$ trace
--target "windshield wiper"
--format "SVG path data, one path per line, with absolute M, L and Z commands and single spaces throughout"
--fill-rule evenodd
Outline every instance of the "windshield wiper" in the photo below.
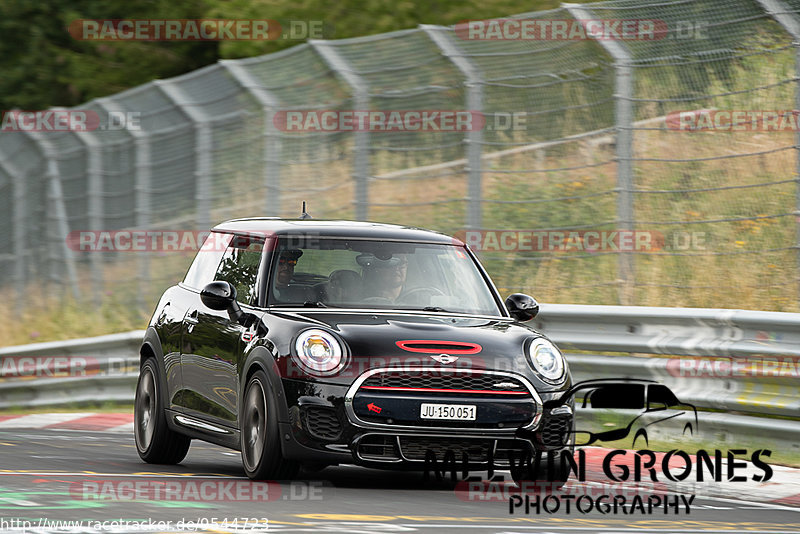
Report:
M 436 306 L 428 306 L 421 309 L 424 311 L 437 312 L 449 312 L 449 310 Z
M 318 301 L 306 301 L 302 303 L 298 302 L 286 303 L 277 303 L 272 305 L 271 307 L 279 308 L 280 307 L 317 307 L 324 308 L 328 306 L 323 303 Z

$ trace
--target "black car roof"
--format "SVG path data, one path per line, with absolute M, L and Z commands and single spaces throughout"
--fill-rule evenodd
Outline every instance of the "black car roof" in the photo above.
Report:
M 380 223 L 340 220 L 302 219 L 283 219 L 275 217 L 259 217 L 229 220 L 221 223 L 214 227 L 213 231 L 234 233 L 279 235 L 313 235 L 323 237 L 333 237 L 404 241 L 442 244 L 463 245 L 461 241 L 455 238 L 436 232 L 419 228 Z

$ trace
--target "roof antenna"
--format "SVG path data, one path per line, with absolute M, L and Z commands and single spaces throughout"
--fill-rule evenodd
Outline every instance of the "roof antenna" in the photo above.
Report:
M 306 203 L 304 200 L 302 203 L 302 212 L 299 218 L 302 219 L 312 219 L 312 216 L 307 213 L 306 210 Z

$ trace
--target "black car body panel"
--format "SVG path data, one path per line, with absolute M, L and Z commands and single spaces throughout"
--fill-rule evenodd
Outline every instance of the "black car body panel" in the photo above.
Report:
M 238 236 L 263 236 L 263 250 L 248 275 L 256 288 L 249 299 L 240 299 L 240 311 L 211 310 L 203 303 L 200 287 L 191 287 L 192 268 L 185 281 L 166 290 L 154 313 L 143 344 L 142 357 L 154 356 L 159 365 L 160 380 L 168 400 L 164 406 L 170 429 L 184 435 L 237 449 L 241 448 L 242 404 L 248 381 L 259 370 L 267 374 L 274 396 L 283 457 L 322 464 L 349 463 L 418 469 L 429 454 L 469 453 L 470 465 L 483 465 L 512 451 L 557 450 L 569 446 L 568 437 L 572 428 L 572 401 L 555 402 L 572 386 L 568 368 L 556 383 L 543 379 L 525 356 L 530 339 L 546 337 L 512 317 L 477 259 L 461 241 L 433 232 L 390 225 L 336 221 L 261 219 L 233 220 L 219 225 L 213 231 Z M 275 251 L 283 239 L 311 234 L 321 239 L 373 240 L 457 247 L 459 260 L 474 266 L 498 310 L 491 315 L 446 311 L 435 306 L 430 310 L 332 306 L 314 302 L 285 306 L 272 305 L 267 288 L 274 275 Z M 309 372 L 298 359 L 297 338 L 311 329 L 325 332 L 342 346 L 342 366 L 331 375 Z M 444 414 L 445 419 L 421 419 L 424 403 L 432 413 Z M 453 419 L 456 408 L 466 419 Z

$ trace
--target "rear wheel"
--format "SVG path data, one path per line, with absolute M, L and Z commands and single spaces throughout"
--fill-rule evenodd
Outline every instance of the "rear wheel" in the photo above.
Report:
M 185 458 L 190 445 L 190 438 L 175 432 L 168 428 L 164 411 L 164 403 L 157 376 L 158 371 L 155 359 L 151 357 L 145 361 L 141 369 L 135 395 L 134 418 L 134 426 L 135 442 L 139 456 L 146 462 L 156 464 L 177 464 Z
M 264 372 L 259 370 L 249 380 L 245 389 L 244 401 L 241 414 L 241 446 L 243 466 L 248 477 L 257 480 L 269 479 L 286 480 L 293 478 L 300 468 L 297 461 L 286 460 L 282 457 L 276 407 L 270 384 Z

